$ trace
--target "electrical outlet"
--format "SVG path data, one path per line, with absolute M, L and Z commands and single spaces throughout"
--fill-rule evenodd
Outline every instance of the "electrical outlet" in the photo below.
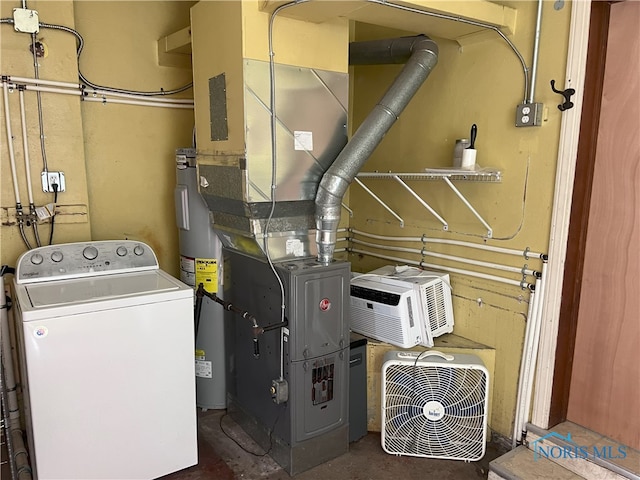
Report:
M 41 174 L 43 192 L 54 192 L 54 188 L 53 185 L 56 184 L 58 193 L 65 191 L 66 186 L 65 181 L 65 177 L 63 172 L 58 172 L 46 171 Z
M 541 126 L 542 122 L 543 103 L 524 103 L 517 106 L 516 115 L 516 121 L 515 123 L 516 127 L 520 127 Z

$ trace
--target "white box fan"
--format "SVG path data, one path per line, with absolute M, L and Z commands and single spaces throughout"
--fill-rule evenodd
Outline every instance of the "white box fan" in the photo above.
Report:
M 437 351 L 415 352 L 390 351 L 385 355 L 382 370 L 382 417 L 381 440 L 384 451 L 390 454 L 455 460 L 474 461 L 481 459 L 485 453 L 486 444 L 489 374 L 482 362 L 477 356 L 468 354 L 447 355 Z
M 453 331 L 454 321 L 449 274 L 427 271 L 407 266 L 397 267 L 389 265 L 367 273 L 354 276 L 351 281 L 350 297 L 351 311 L 351 329 L 355 332 L 403 348 L 410 348 L 418 345 L 433 347 L 433 338 Z

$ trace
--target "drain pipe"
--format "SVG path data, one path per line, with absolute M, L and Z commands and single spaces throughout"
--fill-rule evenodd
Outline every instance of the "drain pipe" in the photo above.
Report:
M 32 476 L 27 452 L 22 433 L 19 407 L 17 393 L 17 385 L 15 376 L 9 326 L 7 297 L 5 291 L 4 274 L 13 273 L 13 269 L 4 264 L 0 269 L 0 349 L 0 359 L 2 366 L 2 379 L 3 401 L 5 409 L 5 423 L 7 434 L 6 438 L 12 474 L 12 478 L 19 480 L 31 480 Z
M 350 43 L 349 60 L 351 65 L 393 64 L 406 63 L 401 72 L 378 103 L 367 117 L 324 175 L 319 185 L 316 197 L 316 241 L 318 248 L 318 260 L 324 264 L 332 263 L 335 247 L 338 223 L 340 219 L 342 199 L 349 185 L 425 80 L 437 63 L 438 47 L 434 41 L 423 35 L 418 36 Z

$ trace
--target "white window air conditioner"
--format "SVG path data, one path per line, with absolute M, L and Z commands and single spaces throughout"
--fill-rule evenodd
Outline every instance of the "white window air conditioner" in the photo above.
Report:
M 449 275 L 406 266 L 386 266 L 365 274 L 356 274 L 351 280 L 351 329 L 355 332 L 403 348 L 410 348 L 418 345 L 433 347 L 433 338 L 453 331 L 454 322 Z

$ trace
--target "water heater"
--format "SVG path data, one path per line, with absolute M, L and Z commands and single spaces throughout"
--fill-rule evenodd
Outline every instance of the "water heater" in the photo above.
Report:
M 207 291 L 222 297 L 222 246 L 210 223 L 209 209 L 198 191 L 198 178 L 195 160 L 195 149 L 183 148 L 176 151 L 177 181 L 175 192 L 176 219 L 179 230 L 180 264 L 180 279 L 185 283 L 196 288 L 201 282 Z M 224 340 L 224 310 L 209 298 L 204 297 L 200 317 L 197 321 L 195 348 L 196 394 L 196 405 L 203 409 L 226 409 L 225 351 Z

